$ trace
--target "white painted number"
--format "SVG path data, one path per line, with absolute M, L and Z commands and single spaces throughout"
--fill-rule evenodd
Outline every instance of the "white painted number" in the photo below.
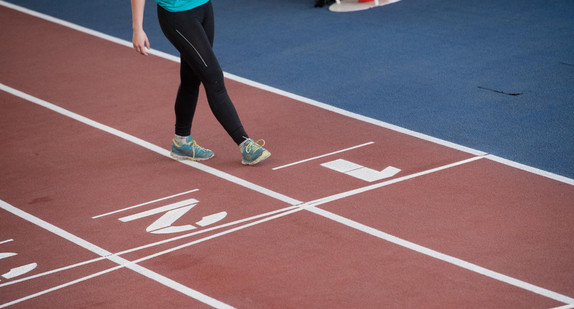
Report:
M 195 199 L 188 199 L 186 200 L 170 204 L 132 215 L 120 218 L 119 220 L 123 222 L 127 222 L 162 213 L 164 213 L 161 217 L 156 220 L 146 228 L 147 232 L 155 234 L 164 234 L 184 232 L 196 229 L 195 226 L 188 224 L 176 226 L 173 224 L 195 206 L 200 202 Z M 227 216 L 227 212 L 221 212 L 204 217 L 199 221 L 196 224 L 203 227 L 218 222 Z

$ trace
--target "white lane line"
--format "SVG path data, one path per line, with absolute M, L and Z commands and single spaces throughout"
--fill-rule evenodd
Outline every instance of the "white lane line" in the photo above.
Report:
M 250 86 L 254 87 L 299 101 L 314 106 L 356 119 L 361 121 L 382 127 L 448 147 L 479 156 L 485 156 L 487 153 L 467 147 L 456 144 L 390 124 L 328 105 L 320 102 L 297 95 L 253 81 L 231 74 L 224 72 L 225 77 Z M 1 5 L 59 24 L 63 25 L 76 30 L 132 48 L 132 43 L 83 27 L 40 13 L 18 6 L 10 4 L 4 1 L 0 1 Z M 521 169 L 539 175 L 570 184 L 574 184 L 574 180 L 524 165 L 505 159 L 489 156 L 489 159 L 511 166 L 521 166 Z M 172 61 L 179 62 L 179 58 L 156 50 L 149 51 L 155 55 Z M 208 167 L 204 170 L 215 175 L 220 172 Z M 249 188 L 241 179 L 231 176 L 231 178 L 243 183 L 242 185 Z M 196 162 L 187 162 L 188 165 L 196 167 Z M 291 200 L 291 205 L 297 205 L 296 200 Z M 163 154 L 159 151 L 155 151 L 161 154 Z M 137 145 L 139 142 L 134 141 Z
M 476 157 L 472 157 L 467 159 L 431 169 L 408 175 L 382 182 L 359 188 L 336 194 L 326 197 L 318 199 L 314 201 L 308 202 L 311 206 L 317 206 L 337 200 L 355 195 L 376 189 L 396 183 L 404 181 L 421 176 L 429 174 L 454 167 L 485 158 L 481 156 Z
M 0 304 L 0 308 L 4 308 L 66 287 L 88 280 L 125 267 L 142 274 L 189 296 L 199 300 L 215 308 L 234 308 L 211 298 L 207 296 L 147 269 L 137 264 L 159 256 L 167 254 L 199 243 L 253 226 L 259 224 L 285 216 L 306 209 L 298 206 L 291 206 L 272 213 L 278 213 L 260 220 L 253 222 L 228 230 L 172 248 L 147 256 L 131 262 L 126 261 L 126 263 L 89 275 L 85 277 L 62 284 L 27 296 L 4 304 Z M 129 250 L 114 255 L 91 260 L 83 263 L 85 264 L 101 260 L 105 258 L 110 259 L 121 259 L 118 255 L 136 250 Z M 24 279 L 27 280 L 41 276 L 37 275 Z M 0 200 L 0 208 L 4 202 Z M 213 301 L 207 302 L 210 298 Z M 11 285 L 16 282 L 10 282 Z M 48 273 L 54 273 L 54 271 Z M 20 282 L 25 280 L 19 280 Z
M 541 176 L 558 181 L 569 184 L 574 186 L 574 179 L 572 179 L 559 175 L 538 169 L 519 163 L 512 161 L 493 155 L 487 155 L 486 158 L 493 161 L 512 167 L 518 169 L 525 171 Z
M 175 241 L 205 233 L 261 218 L 263 219 L 256 221 L 197 240 L 175 247 L 141 258 L 133 263 L 140 262 L 172 252 L 187 247 L 221 236 L 253 226 L 262 223 L 276 219 L 294 213 L 351 196 L 357 194 L 383 187 L 397 182 L 397 180 L 385 182 L 342 193 L 319 199 L 306 203 L 294 206 L 290 206 L 250 217 L 238 220 L 210 228 L 178 236 L 126 250 L 113 254 L 119 256 Z M 400 178 L 402 181 L 425 175 L 452 167 L 472 162 L 481 158 L 476 157 L 440 167 L 424 172 L 408 175 Z M 98 261 L 102 259 L 95 259 L 84 263 L 80 263 L 79 265 Z
M 2 241 L 1 240 L 0 244 L 9 243 L 7 242 L 12 242 L 13 240 L 14 239 L 10 239 Z
M 472 157 L 472 158 L 439 167 L 423 172 L 417 173 L 399 178 L 393 180 L 372 185 L 342 193 L 300 204 L 301 205 L 288 207 L 272 212 L 276 214 L 266 216 L 262 219 L 215 234 L 202 239 L 197 240 L 168 249 L 134 261 L 136 263 L 150 259 L 159 256 L 184 248 L 224 235 L 237 231 L 262 223 L 276 219 L 303 210 L 307 210 L 316 206 L 331 202 L 361 193 L 376 189 L 394 183 L 422 176 L 456 166 L 469 163 L 482 158 L 483 157 Z
M 332 161 L 321 164 L 320 165 L 331 170 L 369 182 L 379 181 L 380 180 L 393 177 L 402 170 L 395 167 L 388 166 L 384 169 L 380 171 L 373 169 L 342 159 L 337 159 Z
M 13 95 L 51 110 L 100 130 L 116 136 L 152 151 L 168 158 L 173 159 L 170 154 L 170 151 L 131 135 L 70 111 L 56 105 L 30 95 L 23 92 L 0 83 L 0 90 L 7 92 Z M 186 160 L 178 162 L 195 168 L 249 189 L 253 191 L 258 192 L 291 205 L 297 205 L 302 203 L 302 202 L 279 193 L 260 186 L 245 180 L 224 172 L 198 162 Z
M 302 160 L 274 168 L 272 168 L 272 170 L 276 170 L 284 168 L 314 160 L 325 157 L 344 152 L 358 148 L 373 144 L 375 142 L 368 142 L 366 143 L 351 147 L 340 150 L 325 154 L 310 158 Z
M 201 242 L 239 230 L 251 226 L 293 213 L 297 212 L 301 209 L 305 209 L 320 205 L 340 199 L 379 188 L 385 186 L 402 181 L 442 170 L 484 158 L 483 156 L 478 156 L 429 170 L 401 177 L 384 182 L 375 184 L 323 198 L 304 204 L 300 202 L 256 185 L 252 185 L 246 181 L 195 162 L 190 162 L 189 165 L 200 169 L 208 169 L 207 171 L 215 176 L 224 175 L 220 178 L 235 180 L 250 189 L 268 191 L 267 195 L 272 196 L 278 196 L 280 200 L 293 202 L 300 206 L 286 212 L 238 227 L 183 245 L 143 258 L 137 261 L 142 261 L 151 258 Z M 170 157 L 168 151 L 115 129 L 106 126 L 84 117 L 68 111 L 55 105 L 33 97 L 11 88 L 0 84 L 0 89 L 6 89 L 14 91 L 18 96 L 53 110 L 107 132 L 133 142 L 165 156 Z M 524 284 L 523 288 L 530 290 L 531 286 Z M 184 289 L 177 285 L 174 288 Z M 120 264 L 124 260 L 116 256 L 117 259 L 121 259 Z M 569 297 L 564 296 L 559 298 L 564 299 Z M 168 281 L 166 284 L 175 284 Z M 535 288 L 533 291 L 540 294 Z M 358 225 L 346 225 L 352 227 Z M 107 258 L 112 259 L 113 255 Z M 548 295 L 554 295 L 553 292 Z
M 457 144 L 404 128 L 372 118 L 351 112 L 314 100 L 279 89 L 229 73 L 224 72 L 225 78 L 272 93 L 282 96 L 354 119 L 398 132 L 450 148 L 469 153 L 478 156 L 484 156 L 488 153 L 478 150 Z M 60 19 L 0 0 L 0 5 L 67 27 L 129 48 L 133 47 L 131 42 L 121 39 Z M 498 162 L 511 166 L 520 166 L 523 170 L 559 181 L 574 185 L 574 180 L 563 176 L 558 175 L 525 165 L 509 160 L 501 158 Z M 147 53 L 175 62 L 180 62 L 180 58 L 167 53 L 152 49 Z
M 300 206 L 289 206 L 284 208 L 249 217 L 241 219 L 231 222 L 209 228 L 204 229 L 186 234 L 177 236 L 152 243 L 133 248 L 116 253 L 116 255 L 121 255 L 134 252 L 175 241 L 206 233 L 231 226 L 261 218 L 270 217 L 277 214 L 293 210 L 298 208 Z
M 225 77 L 232 80 L 257 88 L 286 97 L 300 102 L 326 110 L 363 122 L 411 136 L 450 148 L 478 156 L 482 156 L 486 154 L 485 152 L 457 144 L 404 128 L 385 122 L 355 113 L 339 108 L 311 99 L 276 88 L 228 73 L 224 73 Z
M 194 189 L 187 191 L 183 192 L 169 196 L 157 199 L 139 204 L 114 211 L 99 215 L 92 217 L 92 219 L 96 219 L 102 217 L 110 215 L 129 210 L 161 201 L 162 201 L 176 197 L 194 192 L 199 191 L 199 189 Z
M 165 212 L 186 206 L 195 205 L 199 202 L 193 198 L 185 200 L 170 204 L 159 207 L 149 210 L 145 211 L 135 214 L 120 218 L 119 217 L 119 221 L 127 222 L 139 219 L 145 217 Z
M 100 261 L 104 260 L 107 258 L 105 257 L 100 257 L 85 261 L 84 261 L 77 263 L 54 269 L 33 275 L 9 281 L 9 282 L 4 283 L 0 284 L 0 288 L 6 286 L 11 285 L 25 281 L 45 276 L 63 271 L 86 265 Z
M 118 256 L 114 255 L 110 252 L 66 231 L 41 219 L 19 209 L 9 204 L 4 201 L 0 200 L 0 208 L 1 208 L 21 218 L 38 226 L 90 251 L 119 265 L 119 267 L 125 267 L 132 270 L 157 282 L 204 303 L 216 308 L 232 308 L 228 305 L 168 278 Z M 85 278 L 92 278 L 95 274 Z M 107 272 L 118 268 L 114 268 L 106 271 Z M 22 301 L 30 298 L 26 297 Z
M 474 157 L 469 159 L 460 161 L 423 172 L 410 175 L 386 182 L 377 184 L 335 195 L 323 198 L 296 206 L 272 216 L 268 216 L 262 219 L 200 239 L 184 244 L 138 259 L 133 263 L 138 263 L 166 254 L 203 242 L 218 237 L 259 224 L 286 216 L 300 211 L 305 210 L 357 230 L 390 242 L 408 249 L 485 276 L 496 280 L 540 295 L 555 300 L 566 303 L 573 303 L 574 299 L 567 296 L 491 270 L 442 253 L 416 244 L 381 231 L 327 211 L 316 207 L 317 206 L 345 198 L 350 196 L 379 188 L 401 181 L 411 179 L 457 166 L 473 162 L 485 157 Z
M 361 231 L 387 241 L 420 253 L 462 268 L 514 286 L 543 296 L 552 299 L 565 303 L 574 303 L 574 298 L 569 297 L 529 283 L 502 274 L 448 255 L 439 252 L 416 244 L 378 230 L 349 219 L 335 214 L 319 208 L 312 207 L 306 210 L 314 213 L 357 230 Z
M 190 242 L 155 253 L 138 259 L 133 261 L 133 263 L 140 263 L 147 260 L 167 254 L 181 249 L 219 237 L 238 231 L 245 229 L 249 227 L 253 226 L 279 218 L 301 211 L 305 209 L 305 207 L 299 206 L 295 206 L 290 209 L 271 216 L 233 228 Z
M 117 267 L 110 268 L 100 272 L 94 273 L 85 277 L 74 280 L 54 287 L 20 298 L 3 304 L 0 304 L 0 308 L 5 308 L 25 301 L 51 292 L 56 291 L 75 284 L 91 279 L 116 270 L 122 268 L 122 266 L 115 266 Z
M 140 246 L 115 253 L 113 255 L 119 256 L 141 250 L 146 249 L 165 244 L 175 241 L 191 237 L 227 227 L 273 215 L 298 208 L 300 206 L 289 206 L 284 208 L 264 213 L 241 219 L 216 226 L 185 234 Z M 66 266 L 41 273 L 22 278 L 21 278 L 0 284 L 0 288 L 6 286 L 37 278 L 78 267 L 100 261 L 105 260 L 107 257 L 99 257 L 93 259 Z

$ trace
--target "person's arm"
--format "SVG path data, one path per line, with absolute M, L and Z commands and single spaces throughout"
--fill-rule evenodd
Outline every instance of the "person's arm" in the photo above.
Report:
M 146 34 L 143 29 L 143 18 L 144 14 L 145 0 L 131 0 L 132 14 L 132 20 L 133 36 L 132 41 L 134 49 L 139 53 L 147 56 L 146 47 L 149 51 L 150 47 L 150 44 Z

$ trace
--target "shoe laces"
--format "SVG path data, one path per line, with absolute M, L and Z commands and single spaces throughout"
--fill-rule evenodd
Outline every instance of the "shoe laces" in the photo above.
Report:
M 186 143 L 186 145 L 188 145 L 192 147 L 193 149 L 198 150 L 205 150 L 205 148 L 197 144 L 195 140 L 191 140 L 193 141 Z
M 250 153 L 252 151 L 256 151 L 261 148 L 265 145 L 265 141 L 262 139 L 260 139 L 256 141 L 251 141 L 246 145 L 245 150 L 246 148 L 246 153 Z
M 190 140 L 192 141 L 188 141 L 180 146 L 179 147 L 183 146 L 184 145 L 189 146 L 195 150 L 204 150 L 206 149 L 197 144 L 195 140 Z M 180 144 L 176 142 L 176 145 L 180 145 Z

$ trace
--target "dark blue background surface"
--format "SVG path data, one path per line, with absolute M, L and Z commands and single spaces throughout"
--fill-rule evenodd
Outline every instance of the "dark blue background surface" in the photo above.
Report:
M 215 47 L 224 71 L 347 110 L 574 179 L 574 1 L 568 0 L 485 0 L 479 1 L 457 0 L 405 0 L 386 6 L 353 13 L 332 13 L 326 8 L 313 8 L 314 0 L 213 0 L 216 19 L 216 38 Z M 106 0 L 92 1 L 62 0 L 11 0 L 10 2 L 130 41 L 131 37 L 131 12 L 129 1 Z M 154 2 L 147 0 L 145 28 L 154 49 L 177 54 L 163 37 L 156 20 Z

